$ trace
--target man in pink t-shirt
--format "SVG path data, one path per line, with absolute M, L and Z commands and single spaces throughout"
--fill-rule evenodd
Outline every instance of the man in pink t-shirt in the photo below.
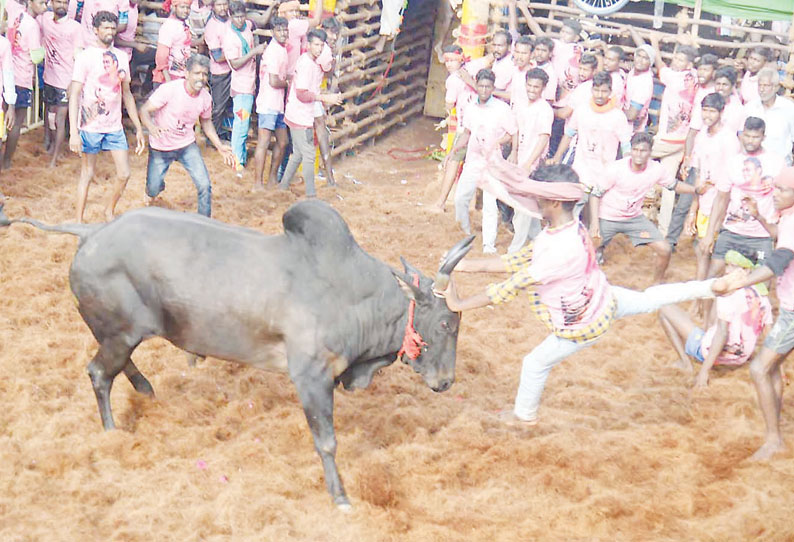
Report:
M 454 155 L 451 151 L 447 154 L 450 158 L 445 162 L 441 191 L 438 199 L 431 209 L 437 212 L 444 212 L 447 199 L 461 169 L 461 164 L 466 156 L 466 149 L 464 145 L 457 145 L 462 134 L 463 114 L 466 106 L 472 101 L 476 99 L 474 76 L 481 67 L 485 67 L 480 59 L 464 63 L 463 49 L 457 45 L 450 45 L 442 49 L 445 67 L 449 75 L 445 81 L 445 108 L 448 116 L 440 126 L 446 125 L 450 134 L 454 134 L 450 149 L 458 148 Z
M 632 125 L 634 132 L 645 131 L 648 119 L 648 109 L 653 96 L 653 74 L 650 68 L 653 64 L 655 59 L 655 51 L 651 46 L 641 43 L 635 50 L 632 70 L 626 75 L 626 92 L 624 102 L 624 112 Z
M 146 195 L 150 204 L 165 188 L 164 178 L 171 164 L 177 159 L 182 164 L 196 186 L 198 198 L 198 213 L 210 218 L 211 212 L 211 184 L 208 172 L 195 139 L 194 124 L 200 122 L 203 133 L 219 152 L 228 166 L 234 167 L 234 156 L 229 146 L 222 144 L 211 121 L 212 106 L 211 97 L 206 88 L 210 64 L 207 56 L 192 54 L 186 64 L 186 78 L 172 80 L 158 87 L 141 108 L 140 116 L 149 133 L 149 149 L 146 184 Z
M 617 159 L 617 154 L 619 147 L 626 155 L 630 149 L 631 128 L 623 112 L 610 97 L 612 92 L 612 78 L 608 73 L 601 71 L 594 76 L 590 101 L 577 106 L 566 127 L 565 133 L 555 154 L 550 160 L 551 163 L 560 163 L 570 144 L 572 138 L 577 137 L 576 150 L 572 166 L 580 177 L 580 181 L 589 189 L 596 185 L 596 176 Z M 586 207 L 587 196 L 577 206 L 577 218 L 580 211 L 585 214 L 584 223 L 589 224 L 589 212 Z
M 144 137 L 134 98 L 129 87 L 130 79 L 127 55 L 122 51 L 112 46 L 116 32 L 118 17 L 112 13 L 100 10 L 93 19 L 95 31 L 95 45 L 85 49 L 76 57 L 69 97 L 70 150 L 81 155 L 81 173 L 78 187 L 77 222 L 82 222 L 89 186 L 93 178 L 98 152 L 111 151 L 116 168 L 116 178 L 110 198 L 105 209 L 105 218 L 108 222 L 113 218 L 116 206 L 130 176 L 127 141 L 122 124 L 122 101 L 129 117 L 136 129 L 136 155 L 144 150 Z
M 685 143 L 688 132 L 696 90 L 697 73 L 693 66 L 697 52 L 692 46 L 681 45 L 675 49 L 669 68 L 663 61 L 659 47 L 659 34 L 651 33 L 651 43 L 655 52 L 655 62 L 660 81 L 666 86 L 661 101 L 658 130 L 655 137 L 652 158 L 658 159 L 671 175 L 676 176 L 683 158 Z M 667 235 L 675 201 L 675 194 L 663 189 L 659 214 L 659 228 L 663 235 Z
M 172 79 L 185 77 L 186 62 L 191 53 L 191 32 L 187 21 L 190 11 L 190 0 L 173 0 L 171 16 L 164 21 L 159 30 L 155 60 L 156 64 L 153 74 L 153 79 L 155 86 Z
M 544 88 L 543 93 L 543 98 L 551 104 L 556 103 L 557 87 L 557 83 L 558 79 L 552 63 L 551 58 L 554 46 L 554 42 L 551 38 L 543 36 L 537 39 L 535 43 L 535 47 L 533 51 L 533 56 L 535 67 L 544 71 L 549 76 L 549 81 Z
M 644 132 L 636 132 L 631 139 L 631 155 L 609 165 L 602 175 L 598 176 L 590 198 L 590 232 L 593 238 L 602 240 L 597 252 L 602 255 L 605 248 L 615 235 L 621 234 L 628 236 L 634 247 L 648 245 L 656 255 L 656 268 L 653 279 L 655 284 L 661 282 L 670 260 L 671 248 L 655 226 L 642 212 L 642 205 L 647 193 L 657 185 L 683 193 L 694 193 L 696 188 L 685 183 L 681 183 L 667 173 L 658 162 L 650 160 L 652 144 L 652 137 Z
M 685 144 L 684 153 L 679 171 L 679 177 L 690 184 L 694 184 L 694 178 L 690 175 L 692 147 L 693 141 L 695 136 L 702 125 L 701 105 L 704 98 L 715 91 L 714 78 L 718 65 L 718 56 L 711 54 L 704 54 L 696 61 L 698 84 L 692 111 L 692 116 Z M 676 246 L 686 220 L 687 214 L 692 204 L 692 195 L 686 194 L 677 196 L 672 211 L 666 238 L 672 246 Z M 696 127 L 695 119 L 698 119 Z
M 720 93 L 712 93 L 703 99 L 701 105 L 702 124 L 704 128 L 698 131 L 693 144 L 690 176 L 695 178 L 694 184 L 704 193 L 692 200 L 683 228 L 687 234 L 695 234 L 699 240 L 705 238 L 714 200 L 717 194 L 717 186 L 723 185 L 729 177 L 729 162 L 727 158 L 741 153 L 741 146 L 734 130 L 725 125 L 722 119 L 722 113 L 725 107 L 725 101 Z M 697 279 L 706 279 L 710 255 L 697 250 Z
M 625 56 L 622 47 L 616 45 L 608 47 L 604 46 L 603 68 L 612 78 L 612 90 L 611 97 L 621 109 L 625 109 L 626 74 L 622 71 L 620 66 Z
M 36 72 L 36 65 L 42 62 L 44 58 L 44 49 L 41 42 L 40 27 L 35 18 L 45 12 L 47 8 L 45 0 L 22 0 L 22 4 L 14 0 L 8 0 L 6 6 L 9 16 L 6 34 L 11 45 L 14 70 L 14 79 L 16 87 L 15 122 L 8 134 L 2 165 L 3 170 L 11 167 L 11 161 L 17 145 L 23 124 L 26 118 L 26 109 L 31 107 L 34 77 Z
M 717 194 L 714 200 L 705 239 L 697 247 L 704 254 L 712 254 L 707 275 L 711 277 L 721 274 L 725 267 L 724 256 L 727 251 L 733 249 L 755 262 L 761 262 L 773 252 L 773 240 L 769 230 L 779 219 L 774 205 L 772 181 L 785 166 L 784 159 L 778 154 L 766 151 L 761 146 L 764 138 L 765 122 L 757 117 L 748 117 L 740 137 L 743 150 L 740 154 L 725 157 L 728 163 L 728 176 L 717 184 Z
M 774 180 L 774 205 L 781 217 L 777 226 L 769 225 L 771 234 L 777 237 L 776 249 L 765 259 L 764 264 L 746 276 L 731 275 L 731 289 L 738 289 L 777 277 L 777 296 L 780 303 L 778 317 L 766 338 L 760 351 L 750 362 L 750 372 L 757 392 L 759 404 L 766 427 L 765 443 L 752 455 L 751 460 L 766 460 L 785 449 L 780 427 L 783 388 L 782 363 L 794 347 L 794 259 L 794 168 L 787 167 Z
M 275 187 L 277 183 L 277 173 L 284 156 L 289 137 L 287 126 L 284 120 L 285 94 L 288 84 L 287 68 L 288 58 L 285 46 L 288 34 L 288 20 L 278 16 L 271 19 L 273 36 L 262 57 L 259 70 L 259 93 L 256 100 L 256 108 L 258 119 L 258 131 L 255 158 L 256 170 L 254 184 L 254 191 L 264 189 L 264 173 L 267 151 L 272 134 L 276 140 L 271 155 L 270 169 L 267 183 L 268 187 Z
M 247 11 L 246 6 L 243 2 L 232 0 L 230 4 L 230 23 L 227 27 L 222 42 L 223 53 L 232 70 L 230 90 L 233 108 L 233 121 L 231 139 L 231 144 L 237 161 L 236 165 L 237 175 L 240 179 L 247 161 L 248 154 L 246 146 L 253 106 L 256 81 L 256 57 L 261 55 L 265 49 L 265 43 L 256 45 L 253 33 L 253 23 L 246 18 Z
M 318 101 L 330 105 L 338 105 L 342 103 L 341 93 L 321 93 L 323 70 L 318 62 L 328 36 L 322 29 L 314 29 L 307 33 L 308 50 L 299 59 L 296 65 L 294 77 L 290 85 L 285 108 L 285 121 L 290 130 L 293 146 L 293 150 L 283 174 L 279 187 L 283 190 L 288 190 L 293 177 L 299 165 L 302 165 L 307 197 L 316 197 L 314 181 L 314 160 L 315 156 L 314 135 L 314 123 L 315 113 L 314 102 Z
M 76 54 L 83 48 L 83 30 L 81 25 L 67 16 L 68 0 L 51 0 L 52 10 L 39 15 L 39 19 L 45 51 L 42 98 L 46 106 L 45 129 L 49 134 L 47 138 L 50 145 L 47 151 L 51 154 L 50 167 L 55 167 L 63 144 L 66 138 L 66 120 L 68 112 L 68 97 L 67 90 L 71 82 Z
M 127 28 L 122 32 L 117 33 L 115 41 L 116 46 L 127 53 L 129 57 L 131 78 L 135 78 L 138 72 L 138 68 L 142 66 L 147 67 L 146 73 L 147 79 L 150 74 L 149 68 L 156 64 L 156 46 L 137 40 L 136 34 L 138 26 L 139 14 L 139 9 L 137 0 L 130 0 L 127 15 Z
M 540 401 L 550 370 L 566 358 L 601 338 L 616 319 L 630 315 L 653 312 L 665 305 L 701 297 L 710 297 L 725 290 L 725 279 L 657 285 L 642 292 L 611 286 L 597 263 L 594 249 L 587 231 L 575 218 L 573 212 L 575 201 L 583 197 L 575 171 L 567 164 L 539 167 L 533 175 L 531 183 L 544 186 L 544 197 L 536 197 L 541 216 L 547 225 L 538 235 L 532 244 L 513 254 L 475 259 L 464 258 L 455 268 L 455 272 L 508 272 L 513 275 L 502 282 L 488 285 L 485 290 L 470 297 L 459 298 L 453 279 L 440 295 L 444 296 L 450 310 L 457 312 L 503 303 L 514 299 L 524 290 L 529 290 L 531 310 L 552 332 L 524 358 L 518 390 L 512 408 L 499 414 L 502 420 L 509 423 L 537 424 Z
M 509 106 L 503 101 L 492 96 L 493 92 L 495 76 L 490 69 L 484 68 L 476 74 L 477 98 L 465 107 L 461 135 L 445 160 L 449 160 L 462 146 L 466 146 L 466 158 L 454 196 L 455 210 L 455 217 L 463 232 L 470 233 L 469 205 L 487 166 L 487 156 L 494 150 L 511 141 L 517 130 L 516 120 Z M 483 195 L 483 219 L 482 223 L 483 241 L 483 252 L 488 253 L 496 253 L 495 245 L 498 215 L 496 198 L 486 191 Z
M 771 58 L 771 52 L 769 48 L 762 45 L 758 45 L 752 49 L 747 57 L 746 64 L 746 70 L 742 79 L 740 89 L 741 97 L 744 104 L 750 103 L 755 100 L 759 99 L 758 81 L 759 71 L 768 63 Z
M 80 20 L 83 31 L 83 41 L 86 46 L 93 45 L 96 38 L 93 25 L 93 19 L 96 14 L 101 11 L 107 11 L 116 15 L 119 20 L 117 34 L 125 32 L 129 26 L 128 16 L 129 4 L 128 0 L 83 0 L 79 19 L 77 18 L 78 2 L 70 2 L 68 8 L 68 17 L 72 19 Z
M 319 25 L 322 19 L 323 5 L 322 1 L 315 2 L 315 8 L 309 19 L 300 18 L 300 2 L 297 0 L 288 0 L 279 4 L 278 11 L 278 16 L 282 17 L 288 20 L 288 37 L 286 45 L 288 56 L 288 74 L 290 77 L 294 74 L 298 59 L 306 48 L 307 34 L 309 30 Z
M 204 29 L 204 38 L 210 57 L 210 73 L 209 84 L 211 92 L 213 107 L 213 124 L 218 134 L 229 134 L 223 125 L 224 119 L 231 104 L 231 69 L 223 53 L 223 39 L 227 31 L 229 20 L 229 0 L 214 0 L 212 4 L 212 13 Z
M 540 68 L 533 68 L 527 73 L 526 84 L 526 89 L 528 96 L 527 104 L 514 107 L 513 111 L 517 124 L 517 131 L 513 138 L 512 145 L 512 157 L 521 168 L 530 173 L 543 163 L 548 151 L 548 147 L 554 116 L 551 106 L 543 96 L 543 88 L 549 81 L 549 75 Z M 513 239 L 508 248 L 508 253 L 514 253 L 521 249 L 530 237 L 534 237 L 539 230 L 539 222 L 518 209 L 514 209 L 513 223 L 514 231 Z

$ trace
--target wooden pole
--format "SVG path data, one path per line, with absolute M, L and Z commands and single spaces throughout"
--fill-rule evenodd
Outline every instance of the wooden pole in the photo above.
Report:
M 694 8 L 693 23 L 691 29 L 691 34 L 694 42 L 697 43 L 699 31 L 699 21 L 701 17 L 702 4 L 702 0 L 696 0 Z

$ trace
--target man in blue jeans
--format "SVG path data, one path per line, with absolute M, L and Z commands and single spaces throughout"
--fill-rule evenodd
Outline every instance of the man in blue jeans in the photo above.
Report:
M 146 188 L 148 204 L 165 188 L 164 178 L 173 160 L 180 161 L 189 174 L 198 191 L 198 213 L 208 217 L 211 213 L 211 186 L 208 172 L 196 142 L 193 127 L 199 121 L 204 134 L 220 153 L 228 166 L 234 167 L 234 156 L 230 147 L 220 141 L 212 121 L 212 99 L 206 88 L 209 75 L 209 58 L 203 55 L 193 54 L 187 61 L 187 79 L 177 79 L 161 84 L 140 110 L 141 121 L 149 133 L 149 152 Z

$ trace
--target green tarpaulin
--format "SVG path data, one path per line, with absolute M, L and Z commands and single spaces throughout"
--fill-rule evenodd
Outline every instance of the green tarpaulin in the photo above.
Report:
M 702 0 L 702 10 L 705 12 L 745 19 L 765 21 L 778 20 L 791 21 L 794 8 L 794 0 Z M 695 0 L 668 0 L 666 2 L 694 8 Z

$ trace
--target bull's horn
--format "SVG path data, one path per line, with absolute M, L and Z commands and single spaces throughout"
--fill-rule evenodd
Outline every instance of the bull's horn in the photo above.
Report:
M 439 292 L 445 290 L 449 282 L 450 275 L 455 267 L 463 258 L 471 248 L 472 243 L 475 238 L 475 235 L 470 235 L 457 243 L 448 251 L 440 266 L 434 281 L 433 290 Z

